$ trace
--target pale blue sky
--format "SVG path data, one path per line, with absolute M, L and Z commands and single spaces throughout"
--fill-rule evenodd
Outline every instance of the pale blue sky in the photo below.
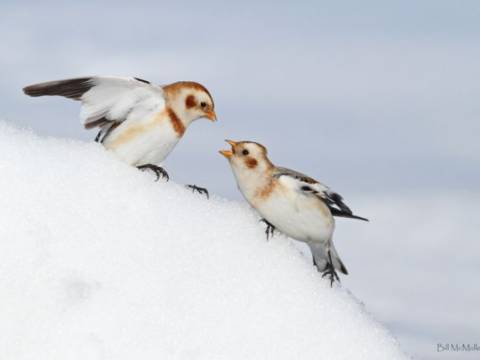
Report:
M 12 121 L 33 127 L 42 133 L 86 139 L 96 135 L 83 131 L 78 120 L 78 105 L 61 99 L 29 99 L 19 91 L 23 85 L 38 81 L 90 74 L 135 75 L 161 84 L 181 79 L 198 80 L 208 86 L 216 99 L 220 122 L 214 125 L 200 121 L 190 129 L 185 140 L 165 165 L 178 180 L 199 182 L 225 195 L 237 194 L 232 186 L 212 179 L 203 168 L 223 179 L 229 171 L 216 152 L 225 137 L 257 140 L 268 145 L 274 161 L 309 173 L 346 192 L 422 190 L 426 188 L 478 188 L 480 147 L 478 140 L 480 107 L 479 26 L 480 4 L 475 1 L 458 3 L 441 1 L 406 2 L 299 2 L 239 2 L 232 4 L 205 1 L 177 4 L 170 2 L 112 2 L 100 4 L 48 2 L 4 2 L 0 17 L 2 56 L 0 60 L 0 86 L 3 96 L 3 116 Z
M 212 192 L 232 198 L 240 198 L 227 164 L 218 154 L 224 138 L 256 140 L 268 146 L 273 162 L 305 172 L 323 181 L 345 195 L 437 193 L 452 191 L 478 192 L 480 188 L 480 66 L 480 3 L 476 1 L 303 1 L 240 2 L 202 1 L 177 3 L 157 1 L 83 3 L 2 1 L 0 15 L 0 90 L 2 94 L 1 117 L 42 134 L 79 139 L 93 139 L 96 133 L 83 131 L 78 118 L 79 104 L 62 98 L 28 98 L 20 91 L 23 86 L 35 82 L 93 74 L 137 76 L 160 84 L 180 80 L 196 80 L 207 86 L 215 97 L 219 122 L 198 121 L 188 131 L 185 138 L 165 164 L 173 180 L 206 186 Z

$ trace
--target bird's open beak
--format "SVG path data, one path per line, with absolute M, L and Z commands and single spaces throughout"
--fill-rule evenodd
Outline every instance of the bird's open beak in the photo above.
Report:
M 219 152 L 228 159 L 232 157 L 233 155 L 233 151 L 234 147 L 238 144 L 235 141 L 226 139 L 225 141 L 231 145 L 232 146 L 232 150 L 220 150 Z
M 226 157 L 228 159 L 232 157 L 233 155 L 232 151 L 228 150 L 220 150 L 219 153 Z
M 205 117 L 210 120 L 213 121 L 217 121 L 217 117 L 215 111 L 211 110 L 207 110 L 205 113 Z

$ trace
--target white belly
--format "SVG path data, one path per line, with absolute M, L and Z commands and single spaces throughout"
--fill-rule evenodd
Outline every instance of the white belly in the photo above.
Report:
M 147 164 L 160 164 L 174 148 L 180 138 L 174 130 L 168 118 L 156 116 L 145 121 L 136 121 L 132 123 L 125 122 L 112 131 L 104 142 L 104 146 L 109 150 L 113 152 L 128 164 L 136 166 Z
M 303 195 L 293 190 L 284 190 L 276 190 L 265 200 L 252 205 L 257 208 L 260 214 L 282 232 L 291 237 L 299 241 L 319 243 L 325 244 L 330 240 L 335 226 L 333 218 L 328 209 L 320 200 Z

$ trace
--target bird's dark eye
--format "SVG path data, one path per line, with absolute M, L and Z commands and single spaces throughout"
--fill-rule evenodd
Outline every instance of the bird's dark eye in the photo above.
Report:
M 249 154 L 249 151 L 246 149 L 245 148 L 242 152 L 242 154 L 246 156 L 247 155 Z
M 201 102 L 200 105 L 203 109 L 204 108 L 207 106 L 207 103 L 205 102 Z

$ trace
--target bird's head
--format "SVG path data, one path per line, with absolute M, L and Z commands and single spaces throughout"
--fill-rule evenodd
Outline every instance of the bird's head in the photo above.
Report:
M 195 82 L 183 81 L 181 82 L 177 82 L 163 87 L 167 102 L 167 106 L 171 107 L 178 117 L 188 124 L 195 120 L 202 118 L 206 118 L 212 121 L 216 121 L 217 119 L 214 109 L 214 101 L 208 90 L 202 85 Z
M 228 159 L 235 173 L 256 174 L 262 174 L 273 168 L 273 165 L 267 157 L 267 151 L 266 147 L 258 143 L 249 141 L 242 141 L 224 140 L 231 145 L 231 150 L 221 150 L 220 153 Z

